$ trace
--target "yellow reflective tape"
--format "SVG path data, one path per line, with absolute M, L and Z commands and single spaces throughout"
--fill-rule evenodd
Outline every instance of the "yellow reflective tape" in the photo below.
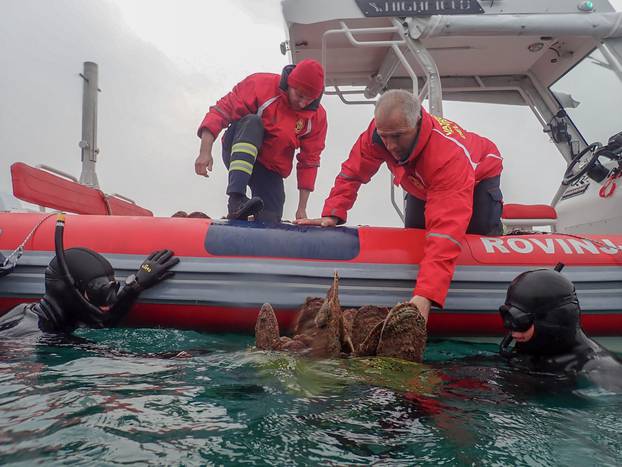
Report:
M 244 172 L 250 175 L 252 175 L 253 168 L 253 164 L 250 163 L 246 161 L 240 160 L 235 160 L 230 163 L 229 171 L 233 171 L 235 170 Z
M 247 161 L 241 160 L 234 160 L 233 162 L 232 160 L 230 166 L 236 166 L 240 165 L 244 166 L 248 168 L 252 171 L 254 166 L 253 165 L 253 164 Z
M 232 153 L 236 152 L 240 152 L 248 154 L 254 157 L 256 157 L 258 153 L 258 151 L 257 147 L 249 143 L 245 143 L 241 142 L 233 145 L 231 149 Z
M 257 151 L 257 147 L 254 144 L 250 143 L 242 142 L 238 142 L 233 145 L 233 148 L 235 148 L 239 146 L 248 148 L 249 149 Z
M 257 151 L 253 152 L 247 149 L 237 149 L 233 150 L 232 148 L 232 153 L 244 153 L 249 155 L 254 158 L 256 158 L 257 154 Z

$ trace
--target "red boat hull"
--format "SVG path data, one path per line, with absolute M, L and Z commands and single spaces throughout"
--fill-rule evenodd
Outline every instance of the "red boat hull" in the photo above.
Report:
M 69 216 L 66 221 L 65 247 L 86 246 L 108 256 L 120 279 L 134 271 L 144 256 L 157 249 L 170 248 L 181 258 L 175 278 L 145 292 L 125 323 L 129 326 L 152 327 L 157 326 L 217 332 L 252 332 L 259 308 L 266 301 L 274 304 L 282 328 L 289 329 L 293 323 L 296 310 L 306 296 L 321 296 L 326 292 L 333 271 L 337 270 L 341 278 L 340 296 L 343 306 L 359 306 L 366 303 L 390 306 L 409 297 L 415 282 L 425 240 L 423 231 L 412 229 L 361 227 L 357 229 L 338 229 L 300 228 L 289 225 L 263 227 L 249 223 L 232 224 L 201 219 L 96 216 Z M 521 235 L 492 238 L 467 235 L 444 311 L 434 310 L 429 322 L 429 334 L 443 336 L 476 336 L 501 335 L 502 329 L 497 309 L 502 302 L 510 280 L 522 271 L 539 267 L 551 267 L 560 261 L 566 264 L 565 272 L 575 283 L 583 308 L 583 325 L 588 334 L 622 336 L 622 236 Z M 54 216 L 44 220 L 44 214 L 0 213 L 0 249 L 7 255 L 35 229 L 25 247 L 26 251 L 15 272 L 0 280 L 0 313 L 4 313 L 19 302 L 36 300 L 43 292 L 43 270 L 53 255 Z

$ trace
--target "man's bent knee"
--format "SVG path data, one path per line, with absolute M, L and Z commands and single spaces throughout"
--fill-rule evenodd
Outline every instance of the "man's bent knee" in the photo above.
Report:
M 264 126 L 262 120 L 258 115 L 252 114 L 248 114 L 237 121 L 236 130 L 237 135 L 241 132 L 260 132 L 263 136 Z
M 466 233 L 485 235 L 499 235 L 503 233 L 501 219 L 503 204 L 503 198 L 499 183 L 499 177 L 492 177 L 494 178 L 484 180 L 477 186 L 474 194 L 472 218 Z

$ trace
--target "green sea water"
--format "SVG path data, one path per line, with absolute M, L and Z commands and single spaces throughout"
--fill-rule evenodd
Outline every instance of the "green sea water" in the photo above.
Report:
M 620 465 L 622 458 L 622 397 L 592 386 L 554 377 L 523 375 L 496 357 L 497 346 L 448 340 L 430 341 L 426 353 L 426 363 L 420 365 L 388 359 L 342 359 L 313 361 L 283 353 L 254 351 L 252 336 L 215 335 L 169 330 L 123 330 L 84 331 L 79 334 L 92 344 L 35 347 L 19 343 L 0 343 L 0 464 L 5 465 L 365 465 Z

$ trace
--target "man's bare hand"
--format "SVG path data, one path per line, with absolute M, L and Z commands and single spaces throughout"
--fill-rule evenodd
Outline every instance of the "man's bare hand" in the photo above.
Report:
M 295 216 L 296 220 L 307 219 L 307 216 L 306 209 L 302 208 L 298 208 L 295 214 Z
M 202 176 L 209 177 L 208 172 L 212 172 L 213 162 L 213 158 L 210 152 L 201 152 L 195 161 L 195 173 Z
M 336 217 L 324 217 L 320 218 L 312 219 L 304 218 L 296 219 L 294 222 L 299 225 L 314 225 L 324 227 L 333 227 L 337 226 L 338 220 Z
M 422 315 L 427 323 L 429 314 L 431 307 L 431 301 L 425 297 L 416 295 L 410 301 L 411 304 L 415 305 Z

